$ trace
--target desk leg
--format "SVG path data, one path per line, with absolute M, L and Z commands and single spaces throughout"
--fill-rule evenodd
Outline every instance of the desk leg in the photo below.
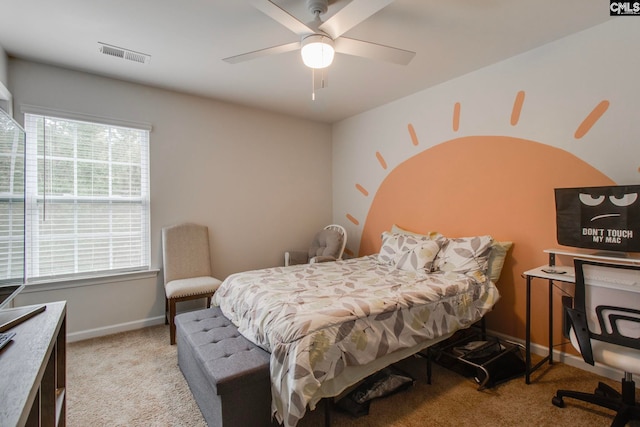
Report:
M 531 276 L 526 276 L 526 304 L 525 335 L 525 380 L 526 384 L 530 384 L 531 364 L 531 345 L 530 338 L 531 340 L 530 332 L 531 324 L 530 320 L 531 314 L 530 310 L 531 306 Z
M 553 364 L 553 281 L 549 279 L 549 288 L 548 292 L 549 292 L 548 298 L 549 302 L 549 332 L 548 330 L 549 336 L 549 365 Z

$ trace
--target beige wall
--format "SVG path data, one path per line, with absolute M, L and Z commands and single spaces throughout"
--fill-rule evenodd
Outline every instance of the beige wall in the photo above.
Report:
M 316 231 L 331 221 L 332 209 L 331 186 L 331 126 L 234 105 L 25 61 L 9 59 L 10 89 L 14 96 L 14 117 L 22 122 L 21 106 L 26 105 L 149 124 L 153 127 L 150 144 L 152 267 L 160 268 L 160 233 L 163 226 L 181 221 L 194 221 L 210 227 L 214 275 L 222 279 L 234 272 L 281 265 L 284 250 L 306 247 Z M 69 300 L 69 331 L 73 338 L 103 334 L 155 322 L 163 315 L 164 296 L 160 278 L 155 278 L 36 292 L 24 292 L 18 299 L 19 305 L 56 300 Z

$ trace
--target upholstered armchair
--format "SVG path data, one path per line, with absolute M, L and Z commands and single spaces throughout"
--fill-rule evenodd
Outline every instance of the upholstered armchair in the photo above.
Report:
M 310 263 L 334 261 L 342 259 L 346 243 L 347 238 L 345 229 L 339 225 L 332 224 L 327 226 L 315 235 L 308 250 L 306 251 L 291 251 L 285 252 L 285 266 Z

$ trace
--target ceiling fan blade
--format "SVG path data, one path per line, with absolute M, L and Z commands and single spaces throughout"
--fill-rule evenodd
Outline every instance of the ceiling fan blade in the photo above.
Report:
M 334 39 L 334 40 L 394 1 L 392 0 L 353 0 L 325 22 L 319 26 L 319 29 L 325 32 Z
M 279 23 L 300 36 L 311 34 L 315 32 L 288 12 L 269 0 L 252 0 L 252 5 Z
M 341 37 L 334 41 L 334 47 L 336 52 L 357 56 L 384 61 L 402 65 L 407 65 L 412 60 L 416 53 L 411 51 L 396 48 L 383 45 L 344 37 Z
M 271 47 L 250 52 L 225 58 L 223 60 L 231 64 L 234 64 L 270 55 L 283 53 L 295 50 L 300 49 L 300 42 L 292 42 L 292 43 Z

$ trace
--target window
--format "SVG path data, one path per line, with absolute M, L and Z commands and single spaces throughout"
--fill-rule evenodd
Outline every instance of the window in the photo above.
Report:
M 148 159 L 149 131 L 145 130 L 27 113 L 25 117 L 26 143 L 26 273 L 27 281 L 107 274 L 149 269 L 149 176 Z
M 22 283 L 24 278 L 24 131 L 12 120 L 10 116 L 0 109 L 0 284 L 13 282 Z

